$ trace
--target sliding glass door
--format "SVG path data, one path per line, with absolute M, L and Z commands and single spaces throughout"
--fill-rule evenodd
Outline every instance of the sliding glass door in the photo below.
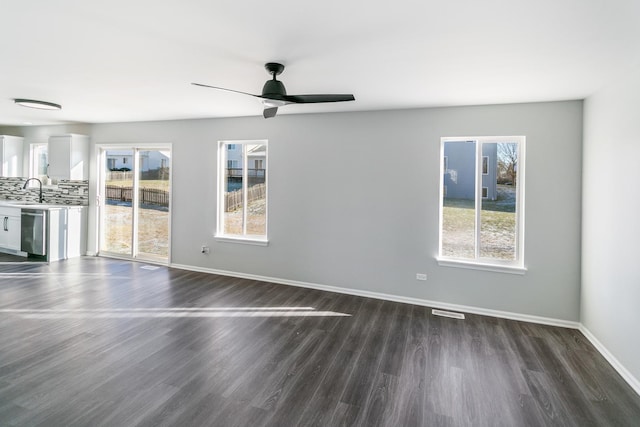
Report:
M 152 150 L 138 150 L 139 166 L 137 176 L 137 213 L 135 225 L 135 232 L 134 247 L 137 247 L 137 255 L 146 258 L 155 258 L 168 262 L 169 250 L 170 166 L 170 150 Z
M 130 146 L 128 147 L 102 147 L 100 159 L 101 169 L 100 216 L 100 255 L 134 258 L 168 264 L 169 259 L 170 237 L 171 151 L 169 146 L 163 147 Z

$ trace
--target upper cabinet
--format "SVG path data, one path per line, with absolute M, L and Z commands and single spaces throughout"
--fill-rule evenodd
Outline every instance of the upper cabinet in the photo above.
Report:
M 22 176 L 23 168 L 23 138 L 14 136 L 0 135 L 0 176 L 5 177 L 18 177 Z
M 87 180 L 89 177 L 89 136 L 73 134 L 67 134 L 65 135 L 53 136 L 49 137 L 48 152 L 49 170 L 48 168 L 49 177 L 56 181 L 61 179 L 74 180 Z

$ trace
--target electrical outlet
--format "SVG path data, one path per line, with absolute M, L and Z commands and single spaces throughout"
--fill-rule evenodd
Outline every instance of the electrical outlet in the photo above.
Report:
M 419 273 L 417 273 L 416 276 L 416 280 L 426 281 L 427 279 L 427 274 Z
M 201 248 L 201 253 L 206 254 L 208 254 L 210 250 L 210 248 L 208 246 L 204 245 Z

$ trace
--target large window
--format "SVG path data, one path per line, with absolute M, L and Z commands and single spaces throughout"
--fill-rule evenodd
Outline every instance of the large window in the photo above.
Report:
M 440 202 L 440 238 L 439 263 L 447 265 L 467 265 L 480 267 L 485 266 L 511 271 L 522 270 L 524 266 L 523 247 L 524 213 L 524 159 L 525 137 L 507 137 L 441 138 L 442 179 Z
M 244 141 L 220 142 L 218 151 L 219 161 L 219 178 L 218 220 L 216 237 L 238 239 L 259 242 L 267 242 L 267 141 L 259 141 Z

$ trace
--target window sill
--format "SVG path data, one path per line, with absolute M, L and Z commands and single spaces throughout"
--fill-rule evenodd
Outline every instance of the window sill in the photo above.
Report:
M 484 263 L 468 261 L 455 260 L 437 257 L 438 266 L 487 271 L 520 275 L 524 275 L 528 270 L 524 267 L 512 266 L 496 264 Z
M 266 239 L 251 238 L 220 235 L 213 236 L 215 241 L 226 243 L 234 243 L 251 245 L 258 246 L 268 246 L 268 240 Z

